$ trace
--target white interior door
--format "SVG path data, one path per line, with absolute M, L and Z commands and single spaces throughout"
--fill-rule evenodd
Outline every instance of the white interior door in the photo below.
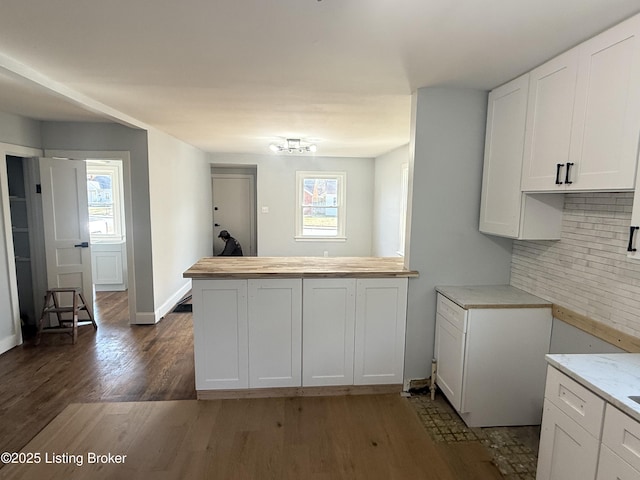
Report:
M 224 242 L 217 237 L 221 230 L 226 230 L 239 241 L 245 256 L 256 256 L 254 176 L 246 174 L 212 174 L 212 181 L 214 236 L 214 243 L 213 254 L 218 255 L 224 248 Z
M 83 160 L 40 158 L 40 166 L 47 276 L 48 288 L 65 287 L 81 287 L 89 308 L 93 306 L 93 294 L 88 213 L 86 165 Z M 70 299 L 63 299 L 64 303 L 70 303 Z

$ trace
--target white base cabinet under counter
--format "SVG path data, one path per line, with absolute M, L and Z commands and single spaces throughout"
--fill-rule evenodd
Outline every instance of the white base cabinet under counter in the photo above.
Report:
M 227 280 L 214 279 L 194 281 L 192 287 L 195 374 L 196 391 L 224 389 L 244 389 L 249 387 L 248 341 L 247 280 Z
M 397 278 L 395 279 L 357 279 L 357 288 L 354 363 L 354 385 L 403 384 L 407 294 L 408 282 L 407 278 Z
M 267 396 L 320 394 L 401 392 L 403 384 L 408 277 L 418 274 L 404 270 L 398 260 L 380 259 L 343 259 L 345 271 L 338 271 L 332 276 L 317 266 L 324 261 L 332 261 L 334 267 L 341 267 L 340 260 L 316 259 L 307 261 L 293 258 L 264 258 L 218 261 L 226 268 L 237 264 L 238 274 L 225 270 L 223 277 L 207 278 L 199 268 L 217 262 L 208 257 L 191 268 L 194 273 L 184 276 L 192 278 L 195 364 L 198 399 L 241 396 Z M 369 271 L 377 266 L 380 270 L 380 279 Z M 305 276 L 305 262 L 311 263 L 306 268 L 312 271 Z M 355 269 L 354 278 L 347 278 L 351 269 Z M 262 392 L 242 392 L 262 388 Z M 252 262 L 256 262 L 255 270 L 250 270 Z
M 354 385 L 354 361 L 356 298 L 356 279 L 303 279 L 303 316 L 305 320 L 303 334 L 303 386 Z
M 640 389 L 640 354 L 622 354 L 556 354 L 546 356 L 549 363 L 545 395 L 545 407 L 541 432 L 536 480 L 640 480 L 640 405 L 631 399 Z
M 549 350 L 552 322 L 551 303 L 510 286 L 480 286 L 476 287 L 438 287 L 435 346 L 436 383 L 464 421 L 469 427 L 494 426 L 535 425 L 541 422 L 542 414 L 546 367 L 545 356 Z
M 249 388 L 286 387 L 296 387 L 301 385 L 302 326 L 302 279 L 249 279 L 248 285 Z

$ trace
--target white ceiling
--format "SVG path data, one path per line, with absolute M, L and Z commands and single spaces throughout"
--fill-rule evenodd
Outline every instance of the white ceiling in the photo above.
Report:
M 269 144 L 280 138 L 301 138 L 318 144 L 318 155 L 374 157 L 409 142 L 410 94 L 421 86 L 452 86 L 492 89 L 640 10 L 640 0 L 145 0 L 2 0 L 0 4 L 0 110 L 38 119 L 91 121 L 120 118 L 132 125 L 150 125 L 207 151 L 267 153 Z

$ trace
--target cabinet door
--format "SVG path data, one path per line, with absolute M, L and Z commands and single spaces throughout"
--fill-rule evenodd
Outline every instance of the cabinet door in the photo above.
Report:
M 249 388 L 272 387 L 290 387 L 301 386 L 302 304 L 302 279 L 257 279 L 248 281 L 249 377 Z
M 303 337 L 303 360 L 302 367 L 303 377 L 302 386 L 341 385 L 353 385 L 356 279 L 303 279 L 303 316 L 304 320 Z
M 437 363 L 436 383 L 457 411 L 460 411 L 462 400 L 462 387 L 465 343 L 466 335 L 461 329 L 457 328 L 442 315 L 437 312 L 436 319 L 435 356 Z
M 550 402 L 545 399 L 537 467 L 537 480 L 595 480 L 599 449 L 599 441 Z
M 580 54 L 574 120 L 571 139 L 572 182 L 570 189 L 634 189 L 640 127 L 640 43 L 640 16 L 636 16 L 579 45 Z
M 606 445 L 602 445 L 601 447 L 598 465 L 597 480 L 640 480 L 640 473 L 623 460 L 609 449 Z
M 578 49 L 573 49 L 534 69 L 530 74 L 529 95 L 527 111 L 527 130 L 524 143 L 524 156 L 522 174 L 522 191 L 551 191 L 564 190 L 564 177 L 566 164 L 569 160 L 569 154 L 579 54 Z
M 196 377 L 196 390 L 248 388 L 247 299 L 247 280 L 194 280 L 192 290 L 195 367 Z
M 386 384 L 402 384 L 403 380 L 407 290 L 408 279 L 404 278 L 392 279 L 357 279 L 355 342 L 354 384 L 359 385 Z
M 479 228 L 481 232 L 515 238 L 519 236 L 520 225 L 520 212 L 522 195 L 520 185 L 525 128 L 525 123 L 529 77 L 524 75 L 492 91 L 489 95 L 483 173 L 483 177 Z

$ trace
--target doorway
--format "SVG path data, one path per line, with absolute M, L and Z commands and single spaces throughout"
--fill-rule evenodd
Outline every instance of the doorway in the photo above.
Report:
M 256 185 L 256 167 L 212 167 L 212 188 L 213 230 L 214 235 L 213 246 L 213 255 L 217 255 L 224 249 L 224 242 L 217 237 L 222 230 L 227 230 L 232 236 L 238 240 L 246 256 L 257 256 Z
M 6 154 L 5 157 L 10 210 L 16 212 L 5 216 L 4 227 L 8 230 L 14 255 L 15 274 L 11 281 L 18 286 L 13 288 L 12 300 L 14 315 L 27 318 L 29 323 L 35 325 L 42 307 L 44 292 L 48 287 L 48 274 L 45 233 L 46 215 L 43 211 L 42 193 L 35 191 L 41 182 L 39 157 L 23 157 Z M 101 286 L 91 279 L 90 284 L 91 294 L 85 293 L 88 299 L 93 296 L 93 291 L 115 290 L 126 292 L 129 302 L 129 316 L 131 323 L 135 323 L 136 316 L 132 241 L 126 242 L 126 232 L 132 232 L 130 167 L 129 152 L 46 152 L 59 159 L 71 157 L 79 159 L 76 163 L 100 163 L 113 166 L 117 170 L 115 194 L 120 200 L 116 217 L 121 223 L 121 227 L 104 232 L 118 234 L 117 246 L 110 245 L 96 259 L 98 273 L 102 274 Z M 89 185 L 85 172 L 85 179 L 81 187 L 87 194 Z M 113 287 L 114 276 L 119 278 L 118 286 Z M 83 206 L 87 211 L 90 205 L 86 201 Z M 117 247 L 119 252 L 107 251 Z M 96 250 L 105 249 L 101 244 Z M 103 238 L 101 243 L 110 243 Z
M 19 314 L 24 336 L 29 330 L 33 331 L 37 321 L 38 314 L 42 307 L 42 301 L 37 293 L 47 285 L 39 279 L 40 270 L 37 259 L 44 257 L 44 252 L 39 251 L 39 243 L 37 239 L 37 233 L 34 229 L 34 216 L 36 208 L 30 190 L 32 184 L 32 174 L 28 163 L 29 159 L 12 155 L 5 155 L 9 200 L 10 222 L 11 236 L 13 243 Z

